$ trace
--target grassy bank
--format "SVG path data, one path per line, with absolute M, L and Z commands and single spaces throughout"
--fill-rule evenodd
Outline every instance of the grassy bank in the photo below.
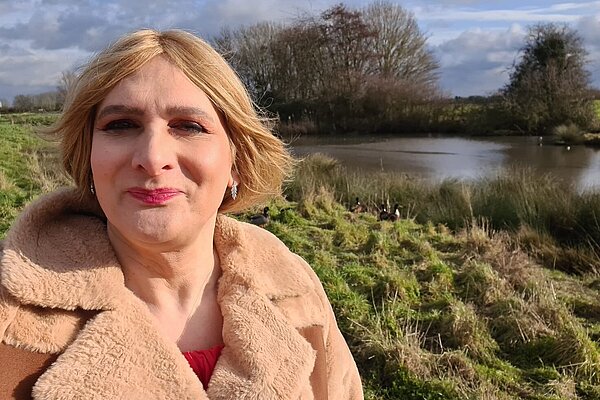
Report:
M 599 375 L 600 305 L 598 301 L 600 256 L 600 193 L 578 193 L 549 176 L 540 179 L 526 171 L 510 170 L 490 180 L 468 184 L 453 180 L 433 185 L 401 175 L 350 174 L 333 159 L 314 155 L 299 165 L 294 179 L 288 184 L 286 195 L 296 206 L 275 215 L 270 229 L 311 263 L 325 284 L 367 383 L 369 398 L 450 399 L 600 399 Z M 377 221 L 376 215 L 382 203 L 399 203 L 404 218 L 395 223 Z M 357 196 L 372 212 L 356 215 L 346 211 Z
M 289 200 L 296 201 L 313 198 L 319 191 L 329 192 L 340 204 L 351 205 L 357 197 L 373 212 L 377 213 L 383 202 L 388 208 L 398 202 L 402 216 L 418 223 L 444 224 L 455 232 L 467 228 L 475 222 L 481 222 L 492 229 L 510 232 L 513 238 L 554 268 L 570 272 L 586 273 L 600 271 L 600 192 L 579 193 L 572 187 L 549 175 L 541 177 L 525 169 L 515 169 L 504 171 L 489 179 L 468 183 L 457 180 L 446 180 L 440 183 L 433 184 L 401 174 L 383 173 L 362 174 L 348 171 L 336 161 L 326 156 L 314 155 L 298 166 L 294 179 L 287 186 L 286 195 Z
M 20 209 L 33 198 L 43 192 L 49 191 L 68 182 L 60 170 L 55 144 L 33 133 L 35 128 L 49 123 L 56 117 L 50 114 L 16 114 L 0 115 L 0 239 Z
M 297 203 L 272 203 L 273 218 L 268 228 L 311 264 L 320 277 L 334 306 L 340 327 L 347 338 L 365 381 L 368 399 L 593 399 L 600 395 L 600 355 L 597 344 L 600 337 L 600 306 L 597 301 L 600 281 L 596 275 L 575 276 L 544 267 L 517 245 L 507 233 L 491 229 L 488 225 L 471 225 L 454 233 L 444 225 L 417 222 L 413 219 L 403 219 L 397 222 L 378 221 L 374 214 L 351 214 L 328 192 L 324 191 Z
M 294 178 L 286 185 L 286 198 L 270 203 L 272 218 L 267 228 L 310 263 L 321 278 L 364 379 L 367 399 L 600 399 L 600 327 L 599 226 L 600 200 L 597 193 L 578 195 L 549 177 L 536 179 L 525 171 L 512 171 L 491 180 L 468 185 L 454 180 L 434 186 L 402 175 L 352 175 L 333 160 L 317 155 L 298 165 Z M 52 144 L 31 136 L 31 120 L 20 123 L 0 120 L 0 239 L 22 206 L 35 196 L 67 181 L 58 172 L 56 153 Z M 398 222 L 377 221 L 377 207 L 382 203 L 400 203 L 402 217 Z M 371 209 L 367 213 L 352 213 L 347 210 L 357 196 Z M 246 220 L 250 212 L 236 217 Z

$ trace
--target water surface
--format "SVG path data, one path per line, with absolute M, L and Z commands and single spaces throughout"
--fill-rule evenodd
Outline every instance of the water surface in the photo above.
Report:
M 300 138 L 291 142 L 292 151 L 299 156 L 320 152 L 336 158 L 349 168 L 372 171 L 389 171 L 405 173 L 422 177 L 427 179 L 440 180 L 447 178 L 468 179 L 477 179 L 496 174 L 505 169 L 515 167 L 529 167 L 533 173 L 543 174 L 549 173 L 571 184 L 580 191 L 589 190 L 600 190 L 600 150 L 584 146 L 556 146 L 548 143 L 549 137 L 541 140 L 537 137 L 443 137 L 423 136 L 401 137 L 379 136 L 349 137 L 321 137 Z

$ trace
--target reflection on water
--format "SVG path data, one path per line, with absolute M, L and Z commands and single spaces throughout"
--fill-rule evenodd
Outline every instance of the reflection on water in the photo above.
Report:
M 514 166 L 529 167 L 536 173 L 550 173 L 573 185 L 579 190 L 600 190 L 600 151 L 584 146 L 557 146 L 545 144 L 536 137 L 496 137 L 474 138 L 446 137 L 369 137 L 320 137 L 302 138 L 291 143 L 292 151 L 299 156 L 320 152 L 338 159 L 350 168 L 365 170 L 381 170 L 407 173 L 430 179 L 439 180 L 447 178 L 470 179 L 482 178 Z

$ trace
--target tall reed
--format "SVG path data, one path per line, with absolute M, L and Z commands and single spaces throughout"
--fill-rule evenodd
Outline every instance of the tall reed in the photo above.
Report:
M 357 197 L 373 213 L 380 211 L 382 205 L 389 207 L 398 202 L 402 217 L 412 218 L 421 223 L 444 224 L 455 230 L 468 227 L 471 222 L 483 220 L 493 229 L 516 232 L 523 227 L 529 227 L 539 234 L 552 240 L 554 246 L 575 250 L 577 257 L 570 257 L 565 268 L 579 273 L 585 270 L 600 271 L 600 192 L 579 192 L 548 174 L 540 177 L 527 168 L 510 168 L 491 177 L 474 181 L 464 181 L 449 179 L 434 183 L 396 173 L 364 173 L 350 171 L 335 160 L 322 154 L 314 154 L 300 162 L 293 177 L 284 190 L 288 200 L 299 201 L 313 197 L 318 192 L 329 191 L 336 200 L 351 207 Z

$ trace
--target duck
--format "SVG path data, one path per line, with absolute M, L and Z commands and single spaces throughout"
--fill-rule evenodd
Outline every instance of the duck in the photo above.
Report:
M 380 208 L 379 216 L 379 221 L 388 220 L 390 216 L 390 214 L 387 210 L 387 207 L 384 205 L 386 204 L 381 204 Z
M 263 210 L 262 214 L 257 214 L 250 217 L 250 223 L 254 225 L 261 226 L 262 226 L 266 225 L 269 221 L 269 207 L 265 207 Z
M 388 214 L 388 220 L 394 222 L 401 218 L 400 217 L 399 204 L 397 203 L 395 204 L 394 205 L 394 210 L 393 212 Z
M 350 207 L 350 211 L 354 213 L 361 213 L 366 211 L 366 207 L 361 203 L 358 197 L 356 197 L 356 199 L 355 204 Z

